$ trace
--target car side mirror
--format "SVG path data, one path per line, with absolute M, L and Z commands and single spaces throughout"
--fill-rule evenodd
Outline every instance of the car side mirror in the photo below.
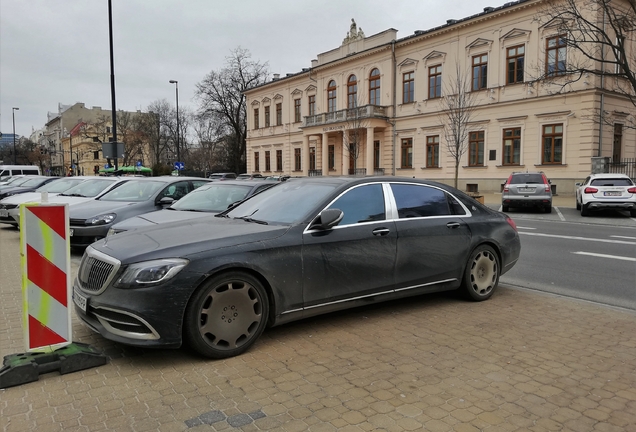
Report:
M 576 181 L 575 186 L 577 186 L 578 187 L 582 185 L 581 183 L 577 182 Z
M 337 209 L 326 209 L 321 212 L 314 220 L 310 225 L 309 229 L 318 229 L 325 230 L 330 229 L 338 224 L 343 218 L 344 214 L 341 210 Z
M 159 200 L 158 205 L 164 206 L 168 206 L 172 204 L 172 203 L 176 201 L 173 198 L 169 197 L 164 197 Z

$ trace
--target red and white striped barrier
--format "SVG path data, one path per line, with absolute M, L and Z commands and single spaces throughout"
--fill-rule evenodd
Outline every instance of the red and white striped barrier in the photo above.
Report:
M 71 280 L 68 205 L 27 203 L 21 205 L 20 216 L 20 228 L 23 305 L 23 327 L 26 352 L 49 352 L 72 343 L 70 302 L 71 296 Z

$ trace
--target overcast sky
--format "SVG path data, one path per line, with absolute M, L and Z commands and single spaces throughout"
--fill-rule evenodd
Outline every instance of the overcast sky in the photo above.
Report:
M 398 30 L 398 38 L 409 36 L 416 30 L 426 30 L 446 23 L 446 19 L 461 19 L 480 12 L 487 6 L 500 7 L 506 0 L 227 0 L 112 0 L 114 58 L 117 110 L 146 110 L 151 102 L 162 99 L 175 103 L 175 86 L 168 80 L 177 80 L 179 87 L 179 107 L 197 108 L 193 98 L 195 87 L 210 71 L 222 68 L 230 51 L 239 46 L 250 51 L 253 60 L 268 62 L 271 73 L 295 73 L 310 65 L 318 54 L 339 47 L 346 35 L 353 17 L 367 37 L 393 27 Z M 16 134 L 29 137 L 32 130 L 44 127 L 48 112 L 57 112 L 59 103 L 68 105 L 83 101 L 87 107 L 97 106 L 111 110 L 108 0 L 0 0 L 0 132 L 12 133 L 12 107 L 20 108 L 15 113 Z

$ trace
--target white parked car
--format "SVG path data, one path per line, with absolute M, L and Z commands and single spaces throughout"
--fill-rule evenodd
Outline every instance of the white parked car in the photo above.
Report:
M 580 211 L 582 216 L 587 216 L 594 210 L 610 209 L 629 210 L 631 217 L 636 217 L 636 186 L 632 180 L 626 174 L 610 173 L 606 174 L 592 174 L 586 178 L 583 183 L 576 183 L 576 207 Z
M 55 196 L 49 197 L 48 203 L 66 203 L 71 206 L 88 201 L 100 196 L 132 178 L 128 177 L 92 177 Z M 20 219 L 20 204 L 6 204 L 3 199 L 2 202 L 9 216 L 15 221 L 14 225 L 18 226 Z M 42 196 L 29 200 L 29 202 L 40 202 Z

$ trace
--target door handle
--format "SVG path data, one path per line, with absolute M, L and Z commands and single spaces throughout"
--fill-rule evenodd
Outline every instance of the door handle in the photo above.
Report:
M 372 231 L 373 235 L 378 236 L 383 236 L 389 234 L 390 230 L 387 228 L 377 228 Z
M 446 225 L 448 228 L 455 229 L 459 227 L 460 227 L 460 223 L 456 222 L 450 222 Z

